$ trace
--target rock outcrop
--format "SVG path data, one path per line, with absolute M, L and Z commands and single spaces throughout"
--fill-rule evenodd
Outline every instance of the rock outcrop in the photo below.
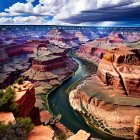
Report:
M 135 118 L 134 125 L 134 140 L 139 140 L 140 138 L 140 116 L 136 116 Z
M 39 125 L 41 126 L 37 126 L 32 130 L 27 138 L 27 140 L 53 140 L 54 135 L 54 131 L 50 128 L 52 127 L 47 126 Z
M 24 54 L 26 55 L 16 56 L 12 59 L 7 61 L 7 63 L 5 63 L 1 64 L 0 71 L 0 89 L 6 88 L 8 86 L 13 84 L 16 79 L 20 76 L 20 74 L 27 70 L 30 66 L 32 64 L 30 64 L 28 55 Z
M 79 31 L 75 33 L 75 37 L 78 38 L 81 43 L 86 43 L 89 39 L 85 36 Z
M 140 61 L 139 54 L 139 49 L 131 49 L 127 47 L 118 47 L 106 52 L 103 58 L 99 64 L 98 70 L 96 75 L 93 75 L 88 78 L 74 90 L 70 92 L 69 99 L 70 103 L 74 110 L 79 112 L 84 115 L 89 124 L 95 125 L 98 129 L 104 132 L 113 136 L 118 137 L 132 139 L 134 135 L 133 130 L 133 121 L 135 117 L 140 115 L 139 109 L 140 103 L 140 83 L 139 78 L 140 80 L 139 65 Z
M 35 49 L 32 45 L 32 47 L 25 45 L 21 45 L 17 44 L 11 45 L 11 43 L 9 47 L 5 49 L 9 57 L 10 56 L 11 57 L 12 56 L 24 54 L 32 53 L 36 50 Z
M 35 104 L 35 91 L 34 87 L 32 83 L 28 81 L 23 81 L 23 84 L 19 84 L 17 83 L 12 86 L 13 89 L 15 94 L 15 100 L 18 105 L 18 116 L 26 117 L 29 116 L 29 115 Z
M 139 71 L 140 59 L 139 57 L 140 51 L 139 49 L 130 49 L 127 47 L 120 47 L 112 50 L 104 56 L 104 59 L 102 59 L 99 65 L 98 71 L 97 74 L 104 83 L 108 85 L 111 85 L 114 91 L 115 90 L 117 94 L 117 91 L 122 89 L 125 95 L 135 97 L 140 97 L 140 83 L 139 79 L 140 75 Z
M 60 29 L 55 29 L 51 30 L 49 33 L 48 31 L 47 38 L 48 40 L 52 40 L 61 41 L 68 41 L 75 40 L 76 39 L 73 34 L 69 34 L 71 33 L 64 31 L 66 30 Z
M 90 134 L 86 132 L 83 130 L 79 130 L 76 134 L 67 139 L 68 140 L 89 140 Z
M 109 41 L 109 38 L 99 38 L 95 40 L 94 41 L 83 44 L 82 44 L 78 50 L 77 52 L 76 50 L 76 55 L 89 61 L 96 63 L 98 65 L 101 59 L 103 58 L 104 54 L 105 54 L 111 49 L 115 47 L 121 46 L 125 46 L 125 44 L 121 42 L 115 42 L 113 43 Z
M 59 85 L 66 77 L 71 75 L 77 66 L 75 62 L 65 54 L 68 52 L 64 49 L 57 48 L 55 49 L 48 47 L 44 44 L 40 44 L 42 45 L 39 45 L 32 61 L 32 65 L 29 70 L 28 70 L 21 75 L 27 78 L 34 83 L 34 84 L 37 89 L 36 91 L 38 91 L 39 86 L 40 87 L 42 88 L 41 92 L 42 94 L 42 91 L 45 91 L 45 93 L 52 89 L 55 86 Z
M 0 112 L 0 122 L 2 122 L 7 125 L 9 122 L 13 123 L 14 125 L 15 121 L 16 123 L 15 118 L 12 112 Z

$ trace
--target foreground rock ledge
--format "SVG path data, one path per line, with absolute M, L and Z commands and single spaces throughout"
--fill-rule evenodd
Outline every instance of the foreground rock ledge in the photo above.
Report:
M 79 130 L 77 133 L 77 134 L 74 135 L 67 139 L 68 140 L 88 140 L 90 136 L 90 133 L 88 133 L 83 130 Z

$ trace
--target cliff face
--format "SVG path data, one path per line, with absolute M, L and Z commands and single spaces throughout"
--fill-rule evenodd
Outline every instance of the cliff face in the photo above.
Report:
M 7 61 L 7 63 L 1 64 L 0 73 L 0 89 L 5 88 L 10 85 L 12 85 L 15 81 L 20 75 L 21 73 L 25 71 L 29 68 L 31 64 L 30 64 L 28 59 L 28 55 L 24 54 L 26 55 L 16 56 L 12 59 Z
M 124 91 L 124 95 L 125 94 L 128 96 L 136 97 L 140 97 L 140 85 L 139 76 L 140 78 L 139 67 L 140 62 L 139 53 L 139 49 L 136 50 L 130 49 L 126 47 L 120 47 L 122 48 L 117 48 L 106 54 L 99 65 L 98 71 L 97 74 L 104 83 L 108 85 L 111 85 L 115 91 L 118 91 L 119 89 Z
M 39 45 L 32 61 L 32 66 L 25 72 L 21 75 L 32 81 L 35 85 L 36 89 L 41 88 L 41 90 L 35 90 L 41 93 L 45 93 L 52 89 L 54 87 L 58 85 L 66 78 L 72 74 L 77 66 L 77 64 L 70 58 L 66 55 L 67 51 L 66 50 L 68 49 L 56 48 L 58 47 L 52 48 L 51 48 L 42 44 L 43 45 Z M 48 85 L 50 86 L 47 86 Z
M 62 29 L 53 29 L 55 30 L 50 30 L 52 31 L 48 32 L 47 37 L 47 39 L 51 41 L 51 40 L 55 41 L 53 40 L 58 41 L 70 41 L 74 39 L 76 39 L 73 34 L 69 34 L 71 33 L 65 31 Z
M 12 56 L 19 55 L 23 54 L 32 53 L 36 50 L 35 49 L 33 46 L 21 45 L 16 44 L 12 46 L 12 44 L 10 47 L 6 48 L 6 51 L 9 57 L 10 56 L 11 57 Z
M 101 59 L 103 58 L 104 54 L 106 54 L 110 49 L 120 45 L 123 46 L 125 45 L 122 42 L 124 41 L 117 42 L 113 41 L 115 42 L 111 42 L 109 37 L 107 38 L 99 38 L 91 42 L 86 43 L 81 45 L 79 49 L 76 53 L 78 56 L 83 58 L 89 61 L 93 62 L 97 64 L 99 64 Z
M 135 117 L 140 115 L 139 109 L 140 101 L 140 84 L 139 77 L 140 79 L 139 66 L 140 59 L 139 56 L 139 49 L 136 50 L 125 47 L 119 47 L 114 49 L 107 52 L 99 64 L 98 70 L 96 75 L 93 75 L 88 78 L 80 85 L 74 90 L 70 93 L 69 97 L 69 101 L 74 110 L 79 112 L 84 115 L 90 124 L 93 124 L 103 131 L 108 133 L 108 132 L 112 135 L 119 137 L 133 138 L 134 133 L 133 132 L 133 121 Z
M 80 32 L 76 32 L 75 35 L 75 37 L 78 38 L 81 43 L 86 43 L 89 39 L 85 36 L 79 31 Z
M 74 110 L 75 110 L 86 116 L 88 117 L 86 118 L 90 118 L 90 123 L 92 124 L 93 120 L 94 122 L 98 122 L 98 125 L 99 129 L 104 130 L 106 129 L 109 132 L 113 135 L 116 136 L 121 137 L 125 137 L 132 138 L 134 134 L 133 131 L 133 120 L 135 117 L 135 115 L 140 115 L 138 107 L 128 106 L 121 106 L 109 103 L 106 103 L 105 101 L 97 99 L 98 98 L 91 98 L 86 94 L 88 93 L 81 92 L 77 92 L 79 91 L 75 90 L 71 92 L 69 98 L 70 103 Z
M 17 83 L 12 86 L 13 90 L 14 88 L 15 94 L 15 98 L 16 102 L 18 105 L 18 116 L 26 117 L 29 116 L 29 115 L 31 111 L 35 105 L 35 100 L 36 102 L 35 95 L 35 90 L 33 85 L 28 81 L 24 81 L 23 84 L 20 85 Z

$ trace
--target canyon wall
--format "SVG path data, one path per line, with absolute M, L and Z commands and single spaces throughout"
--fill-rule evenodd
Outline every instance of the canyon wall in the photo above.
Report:
M 108 51 L 101 60 L 99 64 L 97 73 L 96 75 L 92 75 L 83 82 L 82 84 L 78 85 L 76 89 L 70 92 L 69 97 L 69 101 L 73 109 L 81 113 L 86 119 L 89 123 L 96 126 L 100 130 L 113 136 L 118 137 L 132 139 L 134 135 L 133 128 L 135 116 L 139 116 L 140 114 L 139 110 L 140 102 L 140 73 L 139 68 L 140 60 L 139 49 L 131 49 L 127 47 L 123 47 L 121 46 Z

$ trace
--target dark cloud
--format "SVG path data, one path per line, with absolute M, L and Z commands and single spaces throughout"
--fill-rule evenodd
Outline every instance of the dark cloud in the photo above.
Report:
M 127 7 L 130 3 L 126 2 L 128 3 L 123 3 L 113 6 L 105 7 L 103 8 L 90 10 L 86 11 L 82 11 L 80 14 L 70 17 L 66 19 L 62 19 L 62 21 L 67 22 L 72 24 L 89 23 L 95 23 L 105 21 L 109 21 L 125 23 L 132 24 L 140 24 L 140 6 L 134 7 Z

